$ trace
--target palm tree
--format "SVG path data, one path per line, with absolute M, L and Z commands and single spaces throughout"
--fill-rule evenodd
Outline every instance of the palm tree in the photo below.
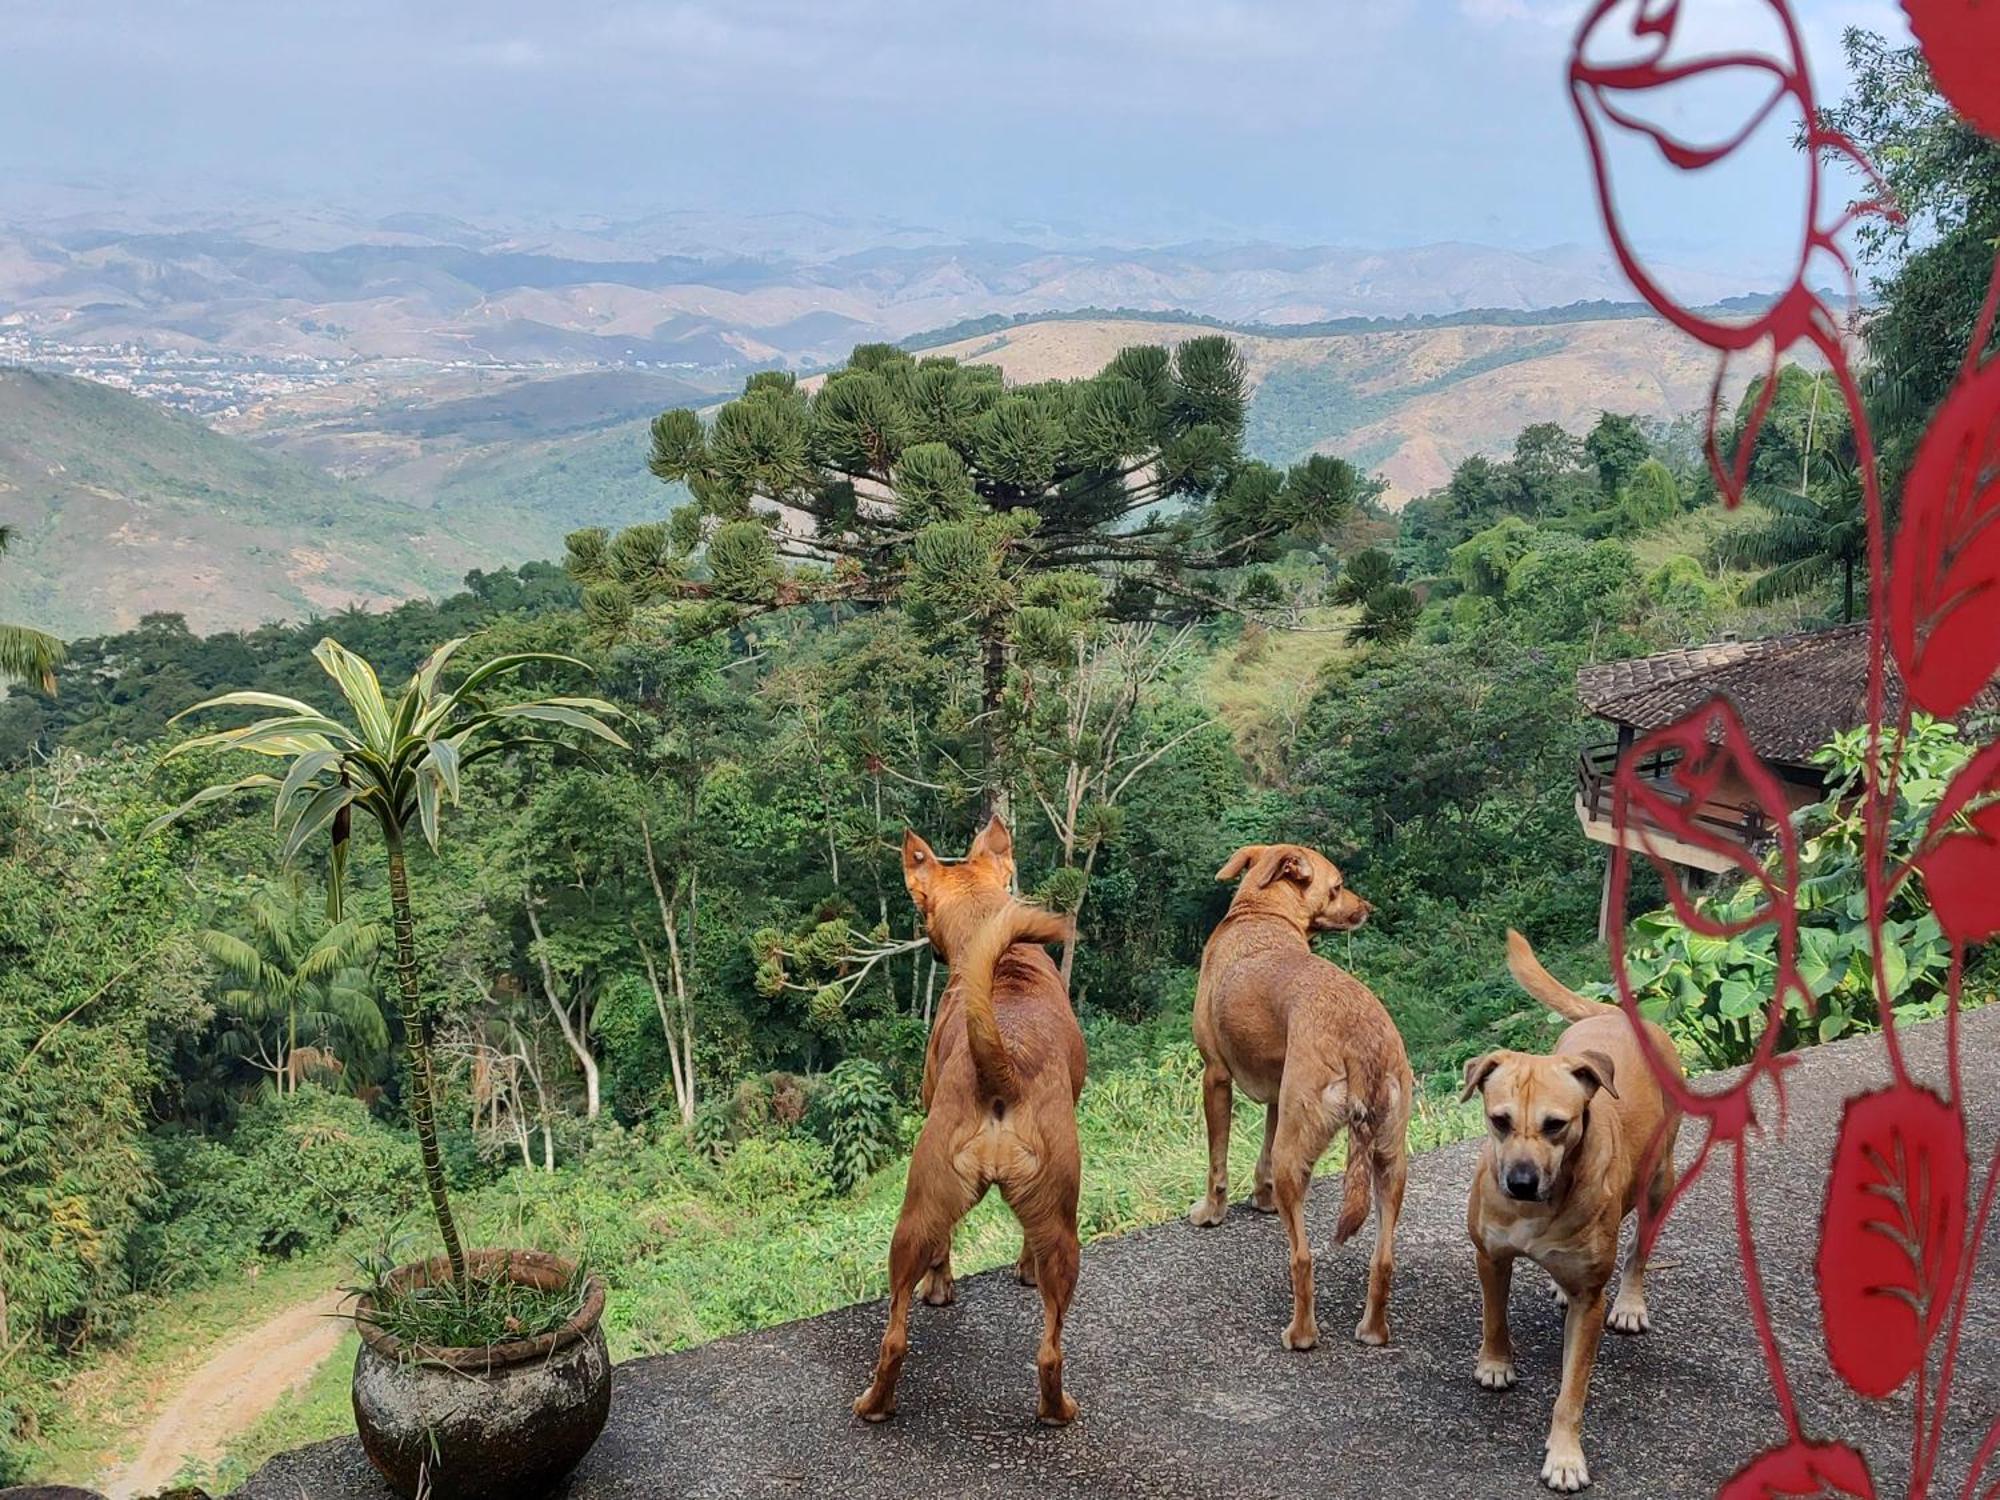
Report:
M 62 642 L 55 637 L 29 627 L 0 623 L 0 685 L 13 681 L 30 681 L 38 683 L 45 692 L 53 693 L 56 686 L 54 671 L 64 659 L 66 652 Z M 11 527 L 0 525 L 0 556 L 10 549 L 14 534 Z
M 313 651 L 344 699 L 351 722 L 342 722 L 297 699 L 261 692 L 232 692 L 202 702 L 176 718 L 215 708 L 266 708 L 274 714 L 239 727 L 186 740 L 168 752 L 168 759 L 202 750 L 246 751 L 290 762 L 283 778 L 260 773 L 203 789 L 149 827 L 155 833 L 200 805 L 252 790 L 275 791 L 274 826 L 285 830 L 280 863 L 287 863 L 322 830 L 331 833 L 328 919 L 340 924 L 347 847 L 356 808 L 373 818 L 381 833 L 387 856 L 394 967 L 412 1062 L 412 1119 L 418 1136 L 426 1185 L 455 1284 L 465 1280 L 464 1255 L 446 1189 L 436 1127 L 435 1007 L 425 1001 L 417 969 L 406 845 L 415 832 L 437 853 L 442 806 L 460 801 L 463 776 L 477 763 L 522 744 L 553 742 L 531 731 L 542 724 L 583 731 L 622 749 L 631 748 L 603 719 L 624 715 L 600 699 L 557 697 L 493 704 L 486 697 L 501 679 L 532 665 L 566 665 L 591 670 L 575 658 L 540 651 L 499 655 L 472 669 L 453 692 L 439 692 L 439 676 L 464 639 L 448 641 L 424 660 L 394 703 L 386 701 L 373 666 L 329 637 Z
M 1809 454 L 1802 464 L 1799 489 L 1766 484 L 1752 486 L 1750 494 L 1766 513 L 1756 524 L 1726 536 L 1717 545 L 1717 559 L 1725 566 L 1761 569 L 1761 574 L 1743 592 L 1746 603 L 1765 604 L 1807 593 L 1839 577 L 1842 589 L 1842 621 L 1855 619 L 1857 576 L 1868 556 L 1867 508 L 1860 470 L 1845 453 L 1835 451 Z
M 208 929 L 197 936 L 198 945 L 236 984 L 221 996 L 228 1013 L 246 1024 L 248 1042 L 237 1050 L 255 1049 L 257 1066 L 273 1075 L 280 1094 L 295 1091 L 299 1082 L 301 1025 L 314 1043 L 329 1042 L 337 1035 L 348 1051 L 380 1054 L 389 1037 L 367 965 L 380 945 L 381 927 L 349 917 L 331 925 L 315 920 L 297 878 L 258 891 L 248 903 L 248 930 L 240 934 Z

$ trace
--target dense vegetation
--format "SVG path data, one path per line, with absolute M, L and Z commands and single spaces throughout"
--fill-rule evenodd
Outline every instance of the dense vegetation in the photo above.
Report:
M 574 536 L 567 563 L 472 575 L 451 599 L 204 639 L 169 614 L 70 648 L 51 694 L 32 683 L 0 703 L 0 1477 L 26 1472 L 65 1420 L 57 1383 L 126 1335 L 148 1306 L 280 1261 L 388 1242 L 424 1249 L 423 1203 L 455 1193 L 468 1238 L 577 1252 L 612 1278 L 616 1352 L 663 1350 L 874 1291 L 941 976 L 902 893 L 896 843 L 906 826 L 957 849 L 990 805 L 1012 808 L 1025 890 L 1081 919 L 1066 965 L 1093 1050 L 1083 1121 L 1088 1235 L 1164 1218 L 1199 1186 L 1196 1074 L 1186 1023 L 1201 944 L 1229 897 L 1212 875 L 1236 845 L 1295 838 L 1332 853 L 1379 915 L 1328 949 L 1383 995 L 1427 1084 L 1419 1124 L 1426 1141 L 1463 1128 L 1448 1082 L 1472 1052 L 1548 1035 L 1499 962 L 1502 930 L 1521 927 L 1565 978 L 1602 979 L 1598 871 L 1572 814 L 1578 665 L 1737 631 L 1831 622 L 1867 605 L 1845 513 L 1850 442 L 1811 371 L 1782 371 L 1741 514 L 1717 507 L 1691 422 L 1654 426 L 1607 412 L 1584 433 L 1531 426 L 1504 459 L 1473 458 L 1394 522 L 1369 514 L 1367 476 L 1324 460 L 1281 471 L 1245 457 L 1241 367 L 1219 339 L 1127 352 L 1095 380 L 1007 392 L 986 372 L 873 347 L 815 396 L 765 373 L 709 424 L 672 412 L 654 425 L 653 473 L 692 497 L 662 521 Z M 210 798 L 155 835 L 159 815 L 257 766 L 170 721 L 196 700 L 235 690 L 327 701 L 328 634 L 397 683 L 447 639 L 474 637 L 461 661 L 554 651 L 584 662 L 628 746 L 582 736 L 517 744 L 459 787 L 446 839 L 357 841 L 338 872 L 316 836 L 287 852 L 259 790 Z M 1753 1041 L 1763 951 L 1697 941 L 1659 914 L 1638 919 L 1635 975 L 1695 1063 L 1728 1064 Z M 1827 1008 L 1786 1018 L 1788 1043 L 1870 1027 L 1872 963 L 1850 908 L 1861 852 L 1838 803 L 1803 814 L 1813 901 L 1805 952 Z M 1889 992 L 1919 1015 L 1939 1002 L 1937 929 L 1914 885 L 1892 915 L 1906 944 Z M 1930 724 L 1914 737 L 1899 827 L 1919 829 L 1961 746 Z M 391 852 L 408 857 L 415 947 L 390 959 Z M 412 1053 L 443 1091 L 433 1156 L 413 1140 Z M 991 1206 L 969 1222 L 959 1259 L 970 1269 L 1012 1253 Z M 1884 286 L 1897 319 L 1932 295 L 1920 252 Z M 518 691 L 545 699 L 575 690 L 562 663 L 524 660 Z M 1851 775 L 1856 745 L 1827 752 Z

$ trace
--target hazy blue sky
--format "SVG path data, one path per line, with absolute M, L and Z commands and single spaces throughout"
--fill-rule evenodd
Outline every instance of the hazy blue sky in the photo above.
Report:
M 1465 239 L 1520 246 L 1599 241 L 1562 74 L 1579 0 L 741 0 L 545 5 L 516 0 L 0 0 L 0 218 L 27 179 L 108 178 L 193 202 L 230 190 L 293 194 L 355 205 L 549 217 L 671 208 L 845 210 L 978 231 L 1014 220 L 1054 221 L 1090 234 L 1161 239 L 1225 234 L 1366 244 Z M 1652 216 L 1659 243 L 1703 260 L 1768 259 L 1791 237 L 1785 208 L 1752 179 Z M 1839 30 L 1850 23 L 1904 34 L 1891 0 L 1799 0 L 1823 95 L 1840 92 Z M 1722 41 L 1757 31 L 1769 0 L 1684 0 L 1690 28 Z

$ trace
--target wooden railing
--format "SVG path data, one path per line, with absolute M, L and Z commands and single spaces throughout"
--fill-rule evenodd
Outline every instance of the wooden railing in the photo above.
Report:
M 1578 795 L 1581 808 L 1590 821 L 1609 823 L 1614 813 L 1614 779 L 1619 765 L 1620 745 L 1613 741 L 1584 748 L 1578 759 Z M 1769 835 L 1768 819 L 1757 806 L 1709 800 L 1692 811 L 1691 822 L 1749 848 L 1759 847 Z M 1679 757 L 1675 752 L 1652 751 L 1635 768 L 1655 796 L 1686 805 L 1691 796 L 1673 780 Z

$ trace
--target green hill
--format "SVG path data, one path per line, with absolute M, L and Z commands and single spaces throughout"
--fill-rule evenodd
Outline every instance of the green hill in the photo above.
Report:
M 63 376 L 0 369 L 0 520 L 16 528 L 15 547 L 0 568 L 0 615 L 71 636 L 131 625 L 149 611 L 179 611 L 197 629 L 213 630 L 410 597 L 447 588 L 496 550 L 470 543 L 449 519 L 341 482 L 285 457 L 257 450 L 172 411 L 104 385 Z

